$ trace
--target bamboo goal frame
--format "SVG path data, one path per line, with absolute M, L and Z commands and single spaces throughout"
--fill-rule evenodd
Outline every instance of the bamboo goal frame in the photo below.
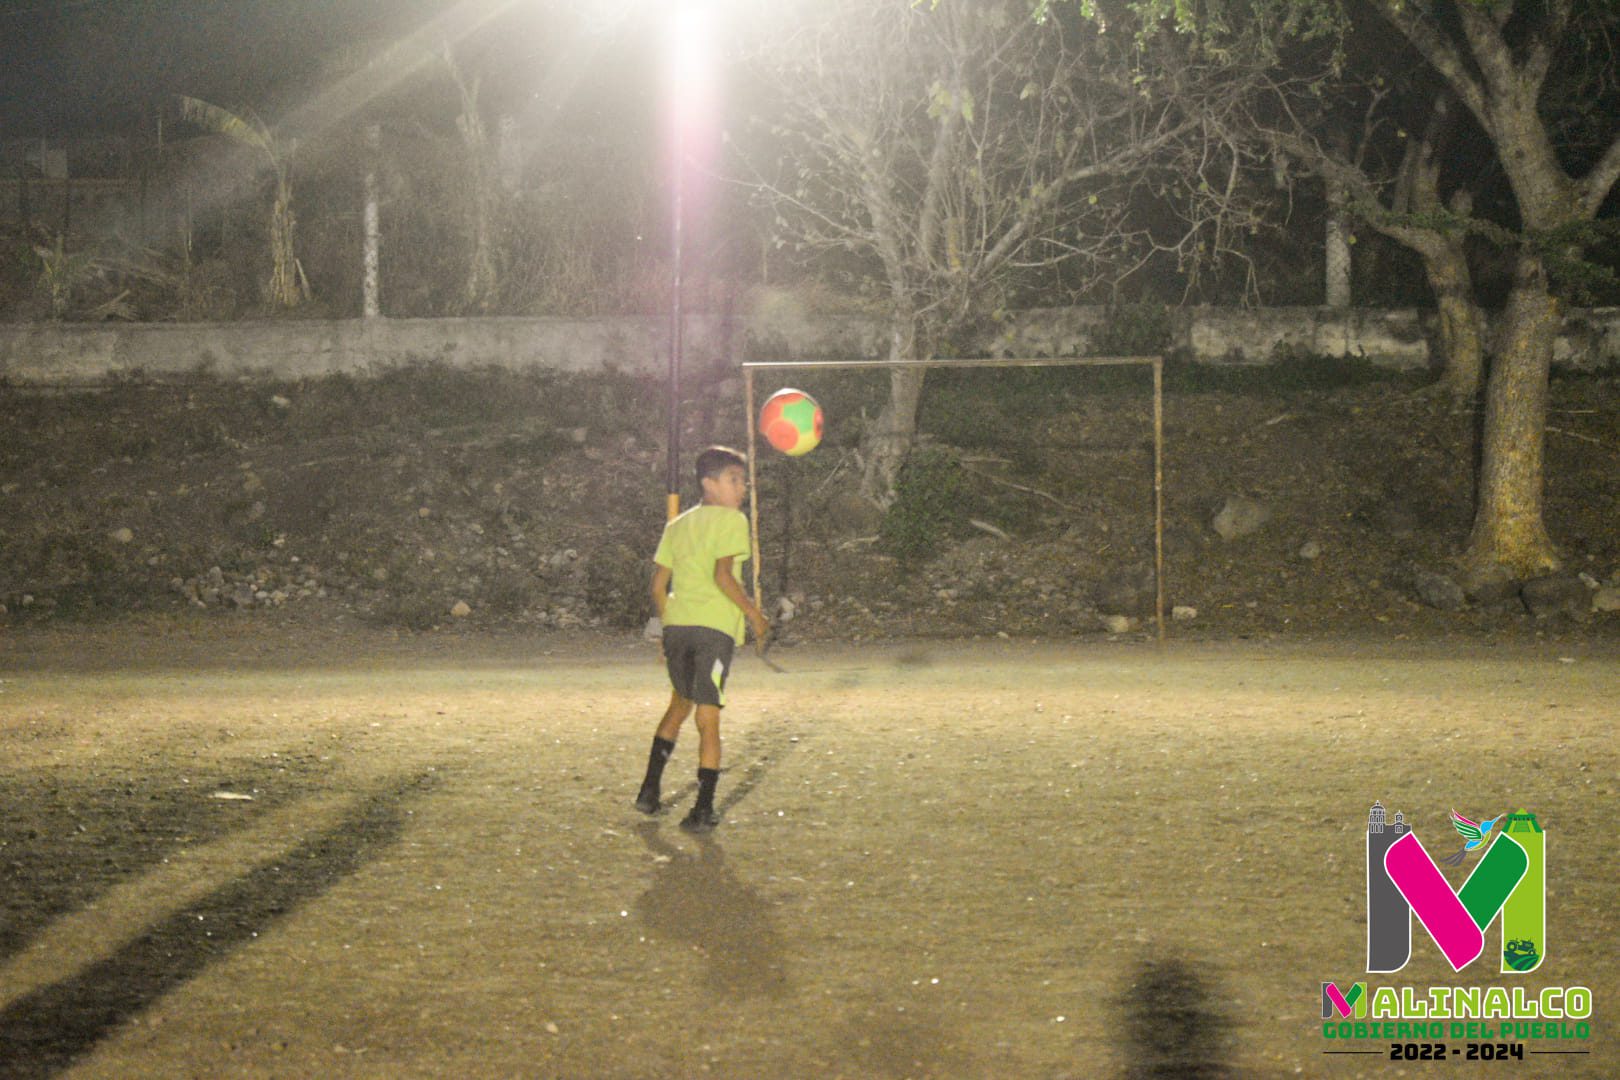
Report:
M 901 361 L 864 359 L 820 361 L 752 361 L 743 363 L 746 418 L 751 542 L 754 549 L 751 569 L 754 602 L 763 609 L 761 586 L 761 552 L 758 523 L 758 495 L 756 487 L 756 435 L 757 421 L 754 376 L 757 371 L 856 369 L 1034 367 L 1075 366 L 1150 366 L 1152 374 L 1154 467 L 1153 471 L 1155 612 L 1158 641 L 1166 639 L 1166 595 L 1163 562 L 1163 357 L 1155 355 L 1109 357 L 940 359 Z

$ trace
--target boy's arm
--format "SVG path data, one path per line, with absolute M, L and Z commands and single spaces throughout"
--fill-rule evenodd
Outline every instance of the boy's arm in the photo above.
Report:
M 769 633 L 769 622 L 761 611 L 748 596 L 732 572 L 733 556 L 725 556 L 716 560 L 714 577 L 717 587 L 742 610 L 754 633 L 757 641 L 763 642 Z
M 652 578 L 651 585 L 651 592 L 656 614 L 662 624 L 668 596 L 668 589 L 672 576 L 672 568 L 658 565 Z

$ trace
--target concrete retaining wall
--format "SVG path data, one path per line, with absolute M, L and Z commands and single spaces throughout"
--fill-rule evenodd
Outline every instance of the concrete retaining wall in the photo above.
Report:
M 563 370 L 665 371 L 668 353 L 668 320 L 628 317 L 585 319 L 495 317 L 475 318 L 241 322 L 224 324 L 29 324 L 0 326 L 0 378 L 28 384 L 94 383 L 121 376 L 171 377 L 202 372 L 224 377 L 300 378 L 432 360 L 460 366 L 540 366 Z M 1392 368 L 1422 368 L 1430 363 L 1431 314 L 1417 311 L 1307 308 L 1241 309 L 1195 308 L 1170 313 L 1173 348 L 1201 362 L 1265 364 L 1304 354 L 1358 357 Z M 692 372 L 732 367 L 743 359 L 804 359 L 883 356 L 887 339 L 881 319 L 808 314 L 791 303 L 762 304 L 743 318 L 694 316 L 685 323 L 683 357 Z M 1026 311 L 1010 322 L 987 330 L 972 344 L 972 353 L 997 357 L 1089 353 L 1110 316 L 1104 308 L 1067 308 Z M 1620 307 L 1571 311 L 1557 347 L 1556 362 L 1587 370 L 1620 366 Z

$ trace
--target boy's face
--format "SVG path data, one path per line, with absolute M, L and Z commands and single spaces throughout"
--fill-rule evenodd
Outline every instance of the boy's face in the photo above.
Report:
M 740 509 L 748 491 L 744 469 L 737 465 L 729 465 L 714 475 L 702 478 L 701 483 L 704 504 L 718 505 L 733 509 Z

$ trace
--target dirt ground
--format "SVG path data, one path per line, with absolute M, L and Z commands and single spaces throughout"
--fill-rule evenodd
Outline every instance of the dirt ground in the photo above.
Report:
M 1528 1041 L 1524 1060 L 1490 1064 L 1489 1075 L 1603 1077 L 1620 1074 L 1611 1018 L 1620 989 L 1612 842 L 1620 769 L 1612 726 L 1620 669 L 1613 643 L 1234 642 L 898 643 L 854 649 L 814 644 L 779 649 L 782 674 L 740 658 L 726 715 L 721 828 L 700 840 L 675 827 L 691 797 L 696 737 L 681 740 L 666 788 L 674 807 L 648 820 L 630 806 L 666 684 L 653 647 L 632 635 L 398 634 L 268 618 L 238 620 L 164 616 L 94 625 L 40 624 L 0 641 L 0 1077 L 1245 1077 L 1473 1074 L 1478 1065 L 1391 1062 L 1386 1041 L 1353 1044 L 1368 1056 L 1326 1056 L 1318 984 L 1365 979 L 1364 823 L 1373 800 L 1403 811 L 1438 854 L 1448 808 L 1476 817 L 1528 806 L 1548 829 L 1548 950 L 1524 986 L 1589 986 L 1595 997 L 1589 1042 Z M 1454 975 L 1419 928 L 1412 962 L 1391 985 L 1509 984 L 1482 963 Z

